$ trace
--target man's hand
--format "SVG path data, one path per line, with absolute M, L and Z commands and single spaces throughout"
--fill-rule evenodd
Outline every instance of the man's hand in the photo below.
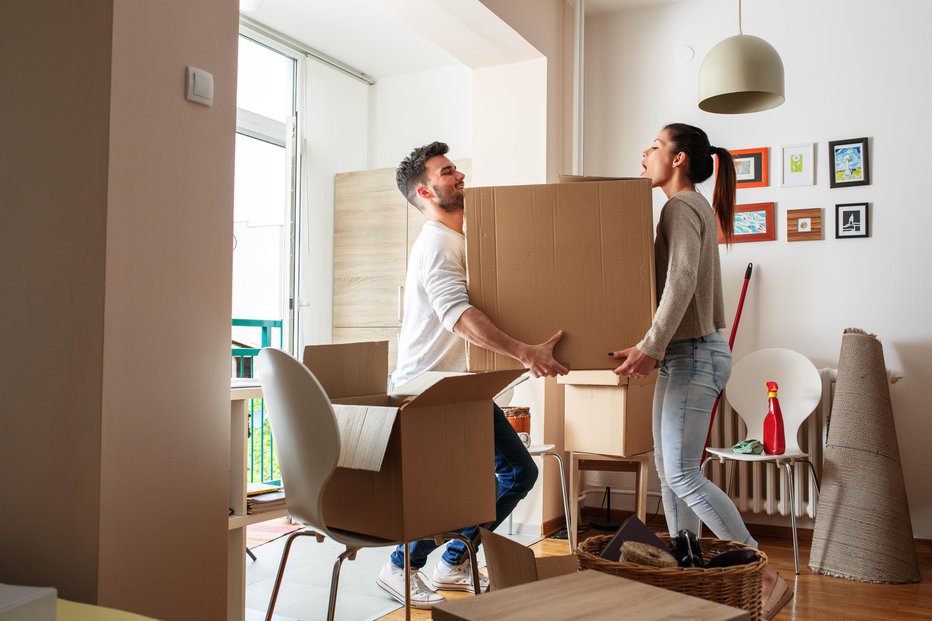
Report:
M 560 330 L 545 342 L 537 345 L 528 345 L 523 348 L 521 357 L 519 359 L 534 377 L 565 375 L 569 370 L 553 358 L 553 350 L 558 341 L 562 338 L 564 332 Z
M 656 366 L 658 361 L 654 358 L 647 355 L 642 352 L 635 347 L 628 347 L 630 348 L 609 353 L 609 356 L 615 359 L 624 360 L 622 364 L 614 369 L 614 373 L 618 375 L 633 378 L 640 378 L 648 376 Z

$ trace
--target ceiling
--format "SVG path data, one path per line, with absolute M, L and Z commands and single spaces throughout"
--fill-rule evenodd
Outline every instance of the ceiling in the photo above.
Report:
M 241 11 L 243 15 L 377 79 L 457 64 L 458 60 L 429 41 L 438 35 L 424 36 L 380 9 L 378 0 L 240 0 Z M 626 10 L 650 5 L 685 0 L 586 0 L 586 15 Z

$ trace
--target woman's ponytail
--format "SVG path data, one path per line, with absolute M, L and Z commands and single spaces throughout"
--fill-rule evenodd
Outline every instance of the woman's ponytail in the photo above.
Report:
M 710 153 L 717 157 L 716 176 L 712 203 L 727 245 L 731 245 L 734 234 L 734 211 L 736 199 L 736 172 L 733 157 L 729 151 L 720 147 L 710 146 Z

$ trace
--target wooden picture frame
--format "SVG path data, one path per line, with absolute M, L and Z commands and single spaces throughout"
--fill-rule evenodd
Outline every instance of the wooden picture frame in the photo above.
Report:
M 865 202 L 857 203 L 836 204 L 835 209 L 835 239 L 861 238 L 870 237 L 869 216 L 869 204 Z
M 829 141 L 830 188 L 853 186 L 870 185 L 869 139 L 866 137 L 843 140 Z
M 822 240 L 823 236 L 823 221 L 821 208 L 813 209 L 796 209 L 787 211 L 786 220 L 786 236 L 788 242 L 807 241 L 813 241 Z
M 735 205 L 734 222 L 734 232 L 733 243 L 738 243 L 764 241 L 774 241 L 776 237 L 775 204 L 774 202 Z M 720 227 L 719 229 L 718 238 L 719 243 L 725 243 L 725 239 Z
M 781 187 L 811 186 L 815 184 L 815 143 L 804 143 L 802 144 L 785 145 L 781 147 L 782 161 Z
M 769 185 L 769 168 L 768 147 L 734 150 L 730 151 L 734 159 L 736 174 L 736 188 L 765 187 Z

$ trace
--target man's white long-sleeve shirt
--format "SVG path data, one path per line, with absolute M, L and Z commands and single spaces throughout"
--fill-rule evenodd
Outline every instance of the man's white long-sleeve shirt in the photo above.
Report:
M 427 220 L 412 248 L 408 263 L 404 297 L 404 313 L 398 347 L 398 365 L 392 376 L 393 386 L 399 386 L 426 371 L 466 371 L 465 341 L 453 332 L 453 327 L 465 311 L 471 307 L 466 289 L 465 236 L 436 221 Z

